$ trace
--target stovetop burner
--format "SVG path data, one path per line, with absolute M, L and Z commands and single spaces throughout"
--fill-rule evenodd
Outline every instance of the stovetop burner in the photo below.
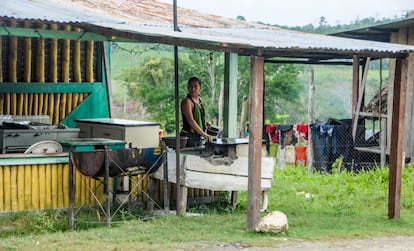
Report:
M 37 122 L 27 121 L 15 121 L 11 122 L 3 122 L 1 128 L 2 129 L 28 129 L 43 130 L 56 129 L 59 127 L 56 125 L 51 125 Z

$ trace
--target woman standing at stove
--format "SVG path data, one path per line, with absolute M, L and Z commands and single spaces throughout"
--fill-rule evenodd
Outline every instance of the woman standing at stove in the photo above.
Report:
M 205 120 L 205 111 L 200 94 L 202 88 L 201 85 L 201 80 L 196 77 L 192 77 L 188 80 L 187 87 L 188 94 L 181 102 L 181 110 L 182 114 L 183 126 L 180 135 L 188 137 L 186 146 L 189 147 L 202 146 L 202 137 L 208 141 L 212 141 L 212 136 L 207 134 L 206 131 L 208 125 Z

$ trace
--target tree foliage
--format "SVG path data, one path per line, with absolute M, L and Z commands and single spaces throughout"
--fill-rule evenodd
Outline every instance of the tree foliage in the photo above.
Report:
M 122 78 L 130 96 L 141 101 L 151 119 L 161 123 L 163 129 L 168 133 L 174 132 L 175 128 L 174 64 L 173 59 L 165 57 L 148 57 L 138 67 L 123 71 Z M 219 99 L 220 90 L 224 77 L 224 55 L 223 53 L 192 49 L 179 52 L 179 87 L 180 99 L 186 95 L 186 82 L 188 78 L 194 75 L 198 77 L 202 80 L 202 91 L 201 96 L 205 104 L 207 111 L 207 119 L 213 124 L 217 124 L 219 111 L 221 110 Z M 286 112 L 285 105 L 295 104 L 290 100 L 297 100 L 301 88 L 298 82 L 297 76 L 301 68 L 291 65 L 265 64 L 265 82 L 266 86 L 265 105 L 266 118 L 274 122 L 277 114 L 282 112 Z M 238 107 L 241 108 L 242 96 L 249 96 L 250 71 L 250 64 L 249 57 L 240 56 L 238 64 L 239 73 L 238 76 L 238 92 L 239 102 Z
M 129 69 L 122 74 L 124 82 L 127 88 L 129 95 L 138 99 L 142 102 L 146 110 L 149 115 L 150 119 L 160 122 L 167 131 L 173 130 L 175 122 L 175 117 L 174 74 L 174 64 L 172 59 L 155 57 L 156 58 L 148 58 L 144 60 L 143 64 L 136 68 Z
M 293 119 L 301 118 L 303 120 L 306 115 L 305 110 L 300 108 L 301 103 L 299 99 L 301 91 L 304 87 L 304 83 L 300 83 L 298 76 L 302 70 L 302 67 L 295 65 L 278 64 L 266 63 L 264 71 L 265 78 L 264 101 L 264 119 L 271 123 L 282 122 L 279 118 L 282 117 L 284 118 L 283 122 L 287 122 L 294 123 Z M 238 86 L 239 90 L 238 97 L 240 108 L 242 97 L 249 94 L 250 72 L 250 64 L 249 57 L 240 56 L 238 64 Z M 290 119 L 285 120 L 288 113 L 290 118 Z

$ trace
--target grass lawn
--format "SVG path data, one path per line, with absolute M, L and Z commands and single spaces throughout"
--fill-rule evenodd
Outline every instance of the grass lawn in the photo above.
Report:
M 239 194 L 239 205 L 236 211 L 231 212 L 225 208 L 215 208 L 204 211 L 201 216 L 170 216 L 128 220 L 120 223 L 114 224 L 110 227 L 88 228 L 71 232 L 67 230 L 67 218 L 51 213 L 3 215 L 0 219 L 0 250 L 197 250 L 208 247 L 212 248 L 218 245 L 251 245 L 261 247 L 274 247 L 281 243 L 298 240 L 333 240 L 355 238 L 366 238 L 379 236 L 414 235 L 414 167 L 404 167 L 401 201 L 401 218 L 393 220 L 387 219 L 388 183 L 388 169 L 378 170 L 368 172 L 354 173 L 319 174 L 308 175 L 306 169 L 287 167 L 283 170 L 275 169 L 274 184 L 269 194 L 269 211 L 278 210 L 288 215 L 289 229 L 288 233 L 264 234 L 247 231 L 247 199 L 245 191 Z

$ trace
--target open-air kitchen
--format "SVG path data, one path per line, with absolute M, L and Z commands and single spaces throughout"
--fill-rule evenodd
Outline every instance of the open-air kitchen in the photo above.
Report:
M 46 152 L 56 152 L 54 147 L 50 144 L 46 143 L 50 141 L 57 141 L 74 138 L 77 138 L 79 133 L 80 128 L 71 128 L 61 125 L 49 125 L 49 117 L 43 115 L 41 116 L 0 116 L 0 138 L 1 136 L 0 145 L 1 153 L 28 153 L 33 152 L 29 148 L 33 145 L 33 149 L 37 150 L 37 153 Z M 42 142 L 46 142 L 44 148 L 36 148 L 37 144 Z
M 204 146 L 196 147 L 187 147 L 180 148 L 180 183 L 183 188 L 182 204 L 184 208 L 187 206 L 187 188 L 193 188 L 206 189 L 214 191 L 232 191 L 232 205 L 235 206 L 237 201 L 237 191 L 248 191 L 248 138 L 217 138 L 210 142 L 206 142 Z M 272 184 L 275 159 L 269 156 L 265 142 L 262 144 L 261 171 L 262 210 L 266 210 L 268 202 L 267 196 Z M 167 155 L 168 177 L 169 182 L 176 183 L 176 160 L 175 141 L 170 141 L 167 147 Z M 160 168 L 153 174 L 153 178 L 161 180 L 164 178 L 164 169 Z

